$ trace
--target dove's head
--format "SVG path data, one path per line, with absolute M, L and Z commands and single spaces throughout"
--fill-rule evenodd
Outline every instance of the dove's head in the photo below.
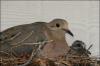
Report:
M 68 22 L 66 20 L 62 19 L 56 19 L 52 20 L 49 24 L 48 23 L 50 30 L 54 31 L 58 31 L 58 33 L 63 33 L 63 34 L 67 33 L 71 35 L 72 37 L 73 35 L 73 33 L 69 30 L 68 26 Z

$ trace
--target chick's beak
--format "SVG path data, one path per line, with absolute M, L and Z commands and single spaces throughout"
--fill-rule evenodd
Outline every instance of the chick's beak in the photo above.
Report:
M 64 29 L 63 29 L 65 32 L 69 34 L 73 37 L 74 36 L 72 32 L 70 30 Z

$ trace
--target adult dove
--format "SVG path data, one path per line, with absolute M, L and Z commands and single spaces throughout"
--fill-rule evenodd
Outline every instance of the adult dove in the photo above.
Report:
M 13 27 L 6 30 L 0 33 L 0 53 L 6 54 L 9 55 L 11 54 L 12 55 L 15 57 L 29 57 L 32 53 L 33 51 L 33 55 L 38 55 L 38 54 L 43 57 L 47 57 L 45 58 L 56 60 L 57 57 L 58 59 L 60 55 L 61 56 L 65 55 L 69 48 L 67 43 L 65 39 L 65 33 L 67 33 L 71 35 L 72 36 L 73 36 L 72 32 L 68 29 L 68 22 L 66 20 L 62 19 L 55 19 L 49 22 L 50 23 L 42 22 L 37 22 L 30 24 L 26 24 Z M 42 51 L 37 53 L 35 52 L 41 49 L 42 47 Z

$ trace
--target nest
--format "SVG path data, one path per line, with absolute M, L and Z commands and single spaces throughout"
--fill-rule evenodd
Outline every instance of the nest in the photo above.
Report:
M 25 66 L 23 65 L 28 66 L 75 66 L 73 65 L 79 66 L 83 65 L 84 66 L 99 66 L 99 64 L 96 64 L 96 60 L 94 60 L 90 58 L 83 57 L 73 56 L 74 57 L 69 57 L 65 60 L 61 59 L 63 60 L 53 61 L 46 58 L 36 58 L 33 60 L 27 65 L 24 64 L 27 63 L 28 60 L 20 58 L 8 58 L 10 59 L 6 58 L 0 59 L 0 65 L 3 66 Z

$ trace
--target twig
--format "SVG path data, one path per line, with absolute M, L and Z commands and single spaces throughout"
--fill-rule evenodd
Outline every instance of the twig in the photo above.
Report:
M 23 42 L 24 41 L 30 37 L 33 33 L 33 30 L 28 36 L 21 41 L 11 45 L 16 45 Z
M 32 51 L 32 53 L 28 61 L 25 63 L 21 65 L 16 65 L 19 66 L 25 66 L 31 63 L 32 60 L 34 56 L 40 52 L 41 51 L 41 47 L 44 46 L 45 43 L 52 42 L 54 40 L 52 40 L 48 41 L 38 42 L 39 46 L 37 50 L 35 51 L 37 52 Z
M 9 53 L 2 51 L 0 51 L 2 53 L 9 55 Z
M 10 40 L 12 40 L 21 34 L 21 32 L 17 33 L 16 35 L 9 39 Z

